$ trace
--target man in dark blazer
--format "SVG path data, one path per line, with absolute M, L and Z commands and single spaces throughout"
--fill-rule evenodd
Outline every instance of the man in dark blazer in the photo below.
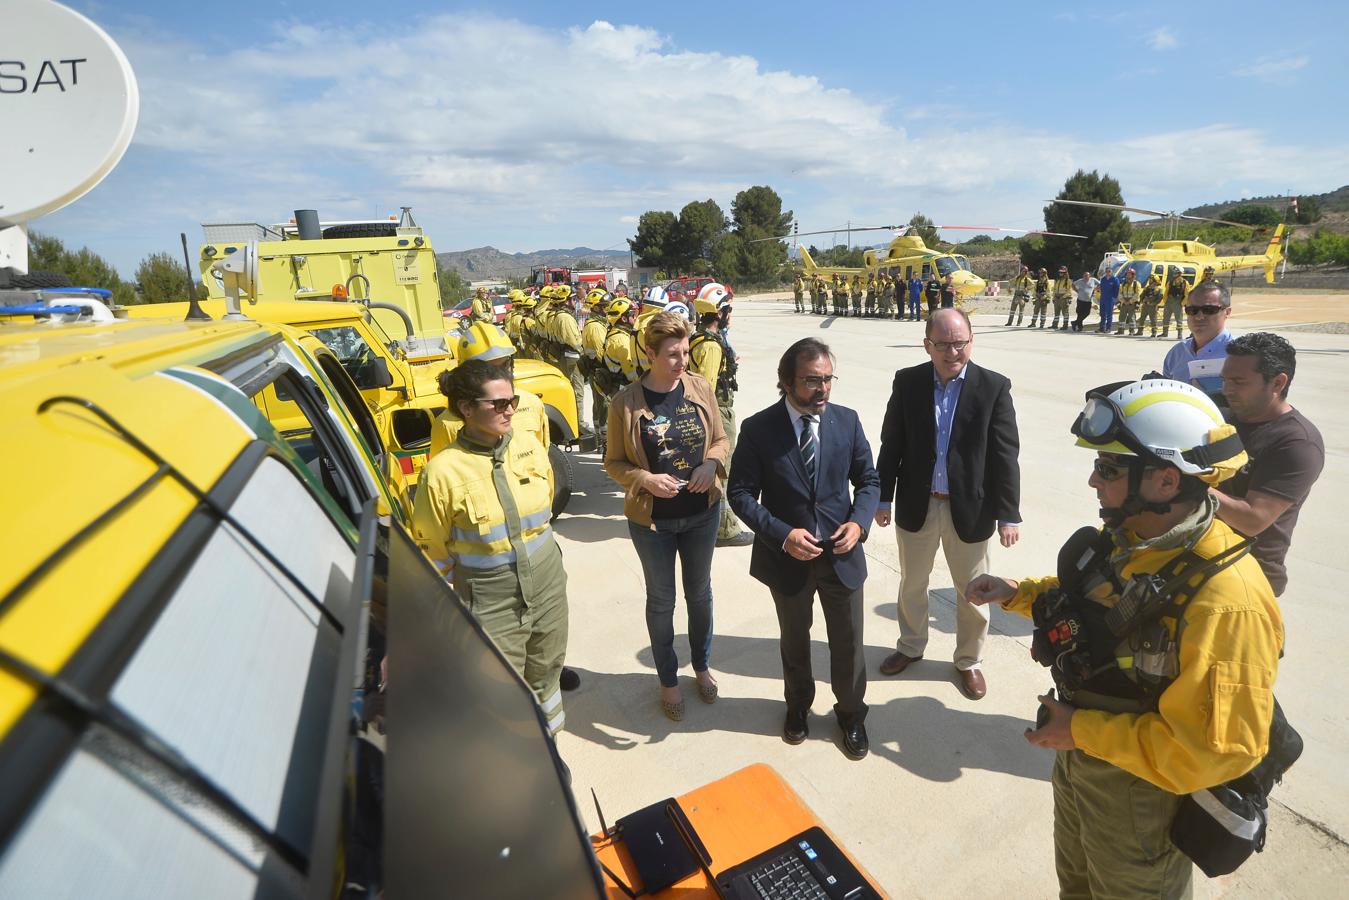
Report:
M 956 662 L 961 690 L 971 699 L 981 699 L 987 691 L 980 664 L 989 624 L 987 608 L 974 606 L 964 598 L 968 581 L 988 571 L 988 540 L 997 529 L 1003 547 L 1012 547 L 1019 537 L 1019 439 L 1008 378 L 970 362 L 974 335 L 967 315 L 960 309 L 943 309 L 927 321 L 924 346 L 932 361 L 896 372 L 882 430 L 878 464 L 881 500 L 876 516 L 877 525 L 890 525 L 893 510 L 901 569 L 898 649 L 881 664 L 881 674 L 896 675 L 923 656 L 928 637 L 928 582 L 938 546 L 943 547 L 956 595 Z
M 749 573 L 769 587 L 777 610 L 787 706 L 783 737 L 790 744 L 800 744 L 808 734 L 808 714 L 816 692 L 810 658 L 810 632 L 815 594 L 819 595 L 827 629 L 836 717 L 842 731 L 844 753 L 854 760 L 864 758 L 870 748 L 864 724 L 866 675 L 863 653 L 863 587 L 867 568 L 861 547 L 876 511 L 879 487 L 871 452 L 855 411 L 828 403 L 834 378 L 832 354 L 823 342 L 807 337 L 790 346 L 777 367 L 782 400 L 744 421 L 732 461 L 727 493 L 731 507 L 756 535 Z

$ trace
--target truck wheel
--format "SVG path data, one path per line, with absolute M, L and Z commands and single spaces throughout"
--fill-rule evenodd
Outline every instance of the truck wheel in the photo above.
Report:
M 35 289 L 73 287 L 73 281 L 63 273 L 33 270 L 24 275 L 15 275 L 11 277 L 9 287 L 15 289 Z
M 554 487 L 552 509 L 552 516 L 555 520 L 565 509 L 571 497 L 573 482 L 573 471 L 570 459 L 556 444 L 549 444 L 548 455 L 554 478 Z
M 391 237 L 396 235 L 397 224 L 393 222 L 387 223 L 368 223 L 337 225 L 330 226 L 322 230 L 322 238 L 327 239 Z

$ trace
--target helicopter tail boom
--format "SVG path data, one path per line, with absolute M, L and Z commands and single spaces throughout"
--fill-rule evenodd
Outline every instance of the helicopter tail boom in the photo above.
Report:
M 1285 229 L 1284 224 L 1279 224 L 1271 238 L 1264 257 L 1264 270 L 1267 283 L 1271 284 L 1275 283 L 1275 270 L 1283 255 L 1283 237 Z

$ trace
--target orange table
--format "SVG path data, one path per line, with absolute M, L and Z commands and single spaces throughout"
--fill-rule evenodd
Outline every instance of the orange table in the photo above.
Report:
M 822 828 L 874 886 L 875 881 L 851 856 L 838 838 L 810 809 L 773 768 L 765 764 L 755 764 L 678 797 L 678 801 L 712 858 L 711 871 L 718 873 L 750 858 L 813 826 Z M 623 842 L 610 843 L 595 835 L 592 839 L 597 857 L 631 887 L 637 888 L 639 880 L 635 867 Z M 653 896 L 660 898 L 678 898 L 682 900 L 718 897 L 701 870 Z M 605 876 L 610 900 L 626 900 L 626 895 Z

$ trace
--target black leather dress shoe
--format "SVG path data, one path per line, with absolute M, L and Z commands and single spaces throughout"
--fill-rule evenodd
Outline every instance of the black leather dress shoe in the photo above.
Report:
M 843 729 L 843 740 L 842 749 L 849 758 L 855 760 L 860 760 L 866 757 L 869 751 L 869 742 L 865 727 L 861 722 Z
M 803 712 L 798 713 L 789 711 L 786 716 L 783 731 L 783 738 L 788 744 L 797 745 L 803 742 L 808 735 L 808 727 L 807 714 Z

